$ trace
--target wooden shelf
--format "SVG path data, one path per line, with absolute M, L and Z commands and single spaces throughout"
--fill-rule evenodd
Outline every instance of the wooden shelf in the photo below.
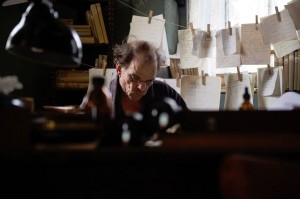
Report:
M 60 18 L 69 18 L 73 19 L 73 24 L 81 25 L 88 24 L 86 18 L 86 11 L 90 9 L 90 4 L 100 3 L 102 11 L 104 22 L 109 42 L 108 44 L 97 43 L 91 44 L 83 43 L 82 46 L 83 55 L 80 67 L 75 70 L 87 71 L 91 68 L 95 66 L 95 62 L 99 55 L 108 55 L 108 63 L 107 68 L 112 67 L 112 47 L 114 39 L 113 40 L 114 22 L 114 0 L 57 0 L 53 2 L 54 8 L 58 13 Z M 65 105 L 76 104 L 80 103 L 87 90 L 88 86 L 88 81 L 83 83 L 77 82 L 62 82 L 57 80 L 57 74 L 58 70 L 53 72 L 52 84 L 53 90 L 51 104 L 49 105 Z

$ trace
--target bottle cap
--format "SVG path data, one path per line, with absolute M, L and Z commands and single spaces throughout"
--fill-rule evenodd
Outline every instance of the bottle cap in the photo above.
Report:
M 92 80 L 92 84 L 95 85 L 97 85 L 102 86 L 104 83 L 104 78 L 102 77 L 94 77 Z
M 250 98 L 249 92 L 248 91 L 248 87 L 245 87 L 245 92 L 243 96 L 243 97 L 245 100 L 249 100 Z

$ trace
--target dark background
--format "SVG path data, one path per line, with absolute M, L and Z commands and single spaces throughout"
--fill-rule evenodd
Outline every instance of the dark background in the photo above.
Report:
M 30 62 L 26 60 L 20 59 L 8 53 L 5 49 L 6 41 L 10 33 L 16 24 L 18 24 L 21 18 L 22 14 L 30 3 L 24 3 L 3 7 L 2 4 L 3 0 L 2 0 L 0 10 L 0 22 L 1 26 L 0 41 L 0 77 L 15 75 L 23 85 L 23 89 L 13 91 L 10 95 L 12 97 L 33 97 L 35 100 L 35 107 L 38 111 L 44 105 L 48 105 L 52 103 L 53 95 L 56 95 L 53 92 L 53 70 L 46 65 Z M 183 23 L 185 22 L 185 3 L 184 1 L 166 0 L 147 0 L 143 1 L 131 0 L 124 0 L 123 2 L 142 12 L 148 13 L 151 8 L 153 11 L 153 15 L 163 14 L 167 21 L 170 21 L 176 24 Z M 141 14 L 115 0 L 113 2 L 113 30 L 108 29 L 108 35 L 112 42 L 110 46 L 123 41 L 129 33 L 129 26 L 132 15 L 141 15 Z M 54 3 L 54 8 L 58 13 L 60 18 L 64 18 L 73 17 L 75 22 L 82 23 L 84 22 L 80 13 L 82 8 L 80 5 L 98 2 L 103 2 L 102 0 L 98 1 L 78 0 L 74 1 L 66 0 L 56 0 Z M 170 54 L 174 54 L 176 51 L 177 39 L 177 33 L 178 27 L 170 24 L 166 23 L 166 31 Z M 167 67 L 158 72 L 158 76 L 163 77 L 169 77 L 169 71 Z M 106 22 L 107 22 L 108 12 L 107 8 L 104 8 Z M 104 0 L 104 4 L 108 5 L 108 1 Z M 110 64 L 108 67 L 113 68 Z M 183 26 L 186 24 L 180 24 Z

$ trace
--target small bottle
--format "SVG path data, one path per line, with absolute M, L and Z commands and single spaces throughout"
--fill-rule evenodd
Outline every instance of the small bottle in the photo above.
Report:
M 126 115 L 123 117 L 115 117 L 112 121 L 111 125 L 110 126 L 109 132 L 105 134 L 102 138 L 101 143 L 102 146 L 126 146 L 130 147 L 135 146 L 141 146 L 144 144 L 145 140 L 145 127 L 143 121 L 143 116 L 140 112 L 136 112 L 131 115 Z
M 102 130 L 107 130 L 108 126 L 110 123 L 112 119 L 112 106 L 111 95 L 109 91 L 105 85 L 104 84 L 104 78 L 102 77 L 94 77 L 92 80 L 93 89 L 92 90 L 86 97 L 86 101 L 84 105 L 83 104 L 83 108 L 88 116 L 99 124 L 105 128 Z
M 248 87 L 245 87 L 245 92 L 243 96 L 244 101 L 243 102 L 240 107 L 239 110 L 242 111 L 254 110 L 254 108 L 250 101 L 250 96 L 248 91 Z
M 129 144 L 131 136 L 131 130 L 130 132 L 129 127 L 127 123 L 123 123 L 122 126 L 122 132 L 121 137 L 123 145 L 123 146 L 127 146 Z

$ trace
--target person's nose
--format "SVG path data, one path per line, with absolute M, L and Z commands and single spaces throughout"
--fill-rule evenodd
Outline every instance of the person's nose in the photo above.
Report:
M 147 87 L 146 82 L 140 81 L 142 82 L 138 82 L 138 88 L 142 91 L 148 90 L 147 89 Z

